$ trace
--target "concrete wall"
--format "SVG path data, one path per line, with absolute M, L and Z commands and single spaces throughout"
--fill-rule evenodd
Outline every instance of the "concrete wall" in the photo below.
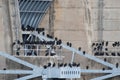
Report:
M 84 23 L 85 11 L 83 7 L 82 0 L 77 0 L 73 1 L 69 0 L 62 1 L 64 0 L 55 0 L 55 14 L 54 29 L 54 35 L 58 37 L 59 38 L 60 38 L 65 42 L 70 41 L 73 45 L 73 47 L 77 48 L 81 46 L 84 49 L 88 51 L 88 44 L 87 40 L 86 27 Z
M 7 53 L 11 53 L 11 42 L 12 38 L 11 29 L 9 16 L 9 12 L 8 1 L 6 0 L 0 0 L 0 51 L 7 52 Z M 0 57 L 0 69 L 6 68 L 6 59 L 4 57 Z M 5 80 L 3 79 L 7 76 L 3 75 L 0 75 L 0 80 Z
M 104 2 L 104 7 L 103 12 L 104 10 L 103 15 L 103 40 L 114 41 L 119 41 L 120 39 L 118 36 L 120 32 L 120 25 L 119 27 L 120 23 L 119 20 L 120 22 L 120 14 L 119 16 L 120 11 L 119 13 L 120 7 L 119 3 L 120 1 L 118 0 L 103 0 Z M 95 15 L 91 18 L 93 19 L 94 33 L 95 35 L 94 40 L 98 40 L 96 39 L 97 37 L 96 38 L 97 34 L 96 36 L 98 29 L 97 25 L 98 17 L 98 0 L 93 0 L 91 1 L 92 7 L 92 14 Z
M 98 35 L 98 0 L 55 0 L 54 3 L 54 20 L 53 18 L 54 26 L 53 25 L 54 36 L 55 36 L 63 40 L 64 44 L 65 43 L 69 41 L 73 44 L 72 46 L 76 48 L 78 48 L 80 45 L 82 48 L 82 50 L 84 50 L 90 54 L 92 54 L 90 50 L 91 41 L 92 42 L 97 41 L 99 36 Z M 15 20 L 13 14 L 14 16 L 14 5 L 11 4 L 15 1 L 13 0 L 0 0 L 0 41 L 1 39 L 0 44 L 3 47 L 0 47 L 0 51 L 11 53 L 11 43 L 15 36 L 12 35 L 16 35 L 14 33 L 14 22 Z M 120 21 L 120 17 L 119 13 L 120 5 L 119 6 L 120 0 L 104 0 L 103 17 L 103 23 L 102 38 L 103 40 L 112 41 L 118 41 L 120 40 L 119 36 L 120 30 L 120 25 L 119 27 Z M 77 55 L 75 55 L 75 61 L 77 62 L 81 62 L 79 63 L 84 64 L 80 66 L 83 70 L 88 64 L 90 67 L 90 69 L 101 69 L 106 66 L 103 66 L 99 64 L 84 58 Z M 45 27 L 45 28 L 49 33 L 49 13 L 48 13 L 43 20 L 40 26 L 41 27 Z M 82 78 L 77 80 L 88 80 L 93 77 L 99 76 L 101 75 L 97 75 L 91 74 L 90 75 L 82 74 Z M 5 66 L 6 68 L 5 59 L 1 57 L 0 57 L 0 65 L 0 69 L 3 69 Z M 67 52 L 64 54 L 66 57 L 64 60 L 64 62 L 70 62 L 71 54 L 68 54 L 72 52 Z M 108 56 L 107 60 L 112 63 L 115 64 L 115 62 L 119 62 L 119 57 L 113 58 L 109 58 Z M 42 59 L 33 58 L 29 60 L 37 65 L 39 65 L 42 63 L 38 62 Z M 6 65 L 10 68 L 13 68 L 13 65 L 16 64 L 14 67 L 19 66 L 21 66 L 15 63 L 13 63 L 12 62 L 8 65 Z M 17 75 L 13 76 L 9 75 L 5 80 L 12 80 L 12 79 L 17 77 Z M 1 76 L 0 80 L 4 80 L 4 75 Z M 110 80 L 117 80 L 120 78 L 118 77 L 114 79 L 113 78 Z

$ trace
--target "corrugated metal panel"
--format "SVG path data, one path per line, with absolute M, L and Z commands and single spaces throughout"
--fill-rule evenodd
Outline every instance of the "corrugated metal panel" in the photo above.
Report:
M 21 20 L 21 24 L 25 26 L 23 27 L 26 27 L 28 25 L 35 28 L 38 27 L 39 23 L 43 20 L 42 19 L 46 13 L 46 12 L 50 6 L 52 1 L 53 0 L 19 0 L 20 15 Z

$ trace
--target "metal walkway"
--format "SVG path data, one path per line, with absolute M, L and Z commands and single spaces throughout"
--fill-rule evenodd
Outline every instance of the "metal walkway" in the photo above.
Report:
M 38 27 L 38 26 L 41 22 L 43 18 L 51 4 L 52 0 L 19 0 L 19 6 L 20 12 L 21 24 L 25 26 L 23 27 L 26 27 L 28 25 L 35 28 Z

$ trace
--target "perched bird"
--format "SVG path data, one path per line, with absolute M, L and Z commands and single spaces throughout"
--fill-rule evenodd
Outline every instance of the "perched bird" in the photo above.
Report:
M 32 54 L 33 53 L 29 52 L 28 51 L 27 56 L 31 56 Z
M 119 66 L 119 63 L 116 63 L 116 68 L 120 67 Z
M 98 46 L 98 43 L 96 43 L 96 46 Z
M 55 41 L 59 40 L 57 39 L 59 38 L 55 37 Z
M 72 66 L 76 66 L 76 64 L 77 63 L 73 62 Z
M 104 59 L 105 63 L 107 60 L 105 57 Z
M 105 51 L 108 51 L 108 48 L 105 48 Z
M 50 64 L 49 62 L 47 67 L 51 67 L 51 62 Z
M 52 45 L 55 45 L 55 41 L 52 41 Z
M 112 56 L 116 56 L 114 52 L 111 53 Z
M 69 67 L 72 67 L 72 65 L 73 64 L 69 63 Z
M 117 56 L 120 56 L 120 53 L 118 51 Z
M 106 54 L 105 52 L 106 56 L 110 56 L 109 55 L 106 51 Z
M 115 44 L 113 42 L 112 46 L 115 47 Z
M 89 66 L 86 66 L 86 69 L 89 69 Z
M 104 52 L 100 52 L 99 56 L 104 56 Z
M 118 48 L 120 44 L 118 41 L 117 44 Z
M 96 48 L 94 48 L 94 51 L 96 51 Z
M 102 68 L 103 72 L 105 69 L 106 68 Z
M 63 65 L 63 63 L 62 63 L 58 66 L 62 67 Z
M 61 39 L 56 42 L 57 45 L 61 45 L 62 44 L 62 40 Z
M 8 70 L 5 68 L 3 68 L 3 70 Z
M 16 52 L 16 55 L 19 56 L 19 52 Z
M 20 42 L 21 41 L 17 40 L 17 44 L 20 44 Z
M 104 46 L 104 41 L 102 41 L 102 46 Z
M 55 53 L 51 53 L 50 56 L 55 56 L 56 54 Z
M 80 63 L 76 64 L 77 67 L 81 66 L 80 65 Z
M 78 49 L 80 52 L 81 48 L 81 47 L 79 47 Z
M 34 55 L 37 56 L 37 52 L 35 51 L 34 50 Z
M 36 31 L 39 33 L 45 30 L 43 29 L 45 28 L 36 28 Z
M 59 45 L 61 45 L 62 44 L 62 40 L 60 39 L 59 41 Z
M 18 52 L 20 49 L 20 47 L 18 47 L 17 50 Z
M 108 46 L 108 40 L 106 43 L 106 46 Z
M 67 42 L 67 46 L 69 46 L 69 42 Z
M 85 51 L 83 51 L 84 56 L 85 55 Z
M 46 69 L 47 67 L 48 66 L 44 65 L 43 68 Z
M 95 46 L 95 43 L 92 43 L 92 47 Z
M 72 43 L 69 43 L 69 47 L 72 47 Z
M 67 65 L 67 63 L 65 63 L 64 66 L 65 68 Z
M 42 32 L 42 35 L 45 35 L 45 32 Z
M 99 47 L 100 46 L 103 44 L 99 43 Z
M 63 65 L 63 63 L 58 63 L 58 67 L 62 67 Z
M 12 45 L 12 47 L 17 43 L 13 42 Z
M 23 41 L 22 43 L 21 41 L 20 45 L 24 45 Z
M 45 35 L 49 38 L 50 38 L 50 35 L 49 34 Z
M 25 28 L 23 24 L 22 25 L 21 29 L 24 31 L 25 31 Z
M 53 63 L 52 67 L 55 67 L 55 63 Z
M 59 41 L 56 41 L 56 44 L 59 45 Z
M 46 53 L 45 56 L 48 56 L 49 54 L 50 53 Z
M 95 56 L 99 56 L 99 52 L 95 52 L 94 55 Z

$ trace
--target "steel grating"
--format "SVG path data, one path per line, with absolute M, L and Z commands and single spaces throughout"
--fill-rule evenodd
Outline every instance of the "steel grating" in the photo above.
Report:
M 43 18 L 51 4 L 52 0 L 19 0 L 19 6 L 20 12 L 21 24 L 25 26 L 23 27 L 26 27 L 28 25 L 32 27 L 37 28 L 38 26 L 41 22 Z

